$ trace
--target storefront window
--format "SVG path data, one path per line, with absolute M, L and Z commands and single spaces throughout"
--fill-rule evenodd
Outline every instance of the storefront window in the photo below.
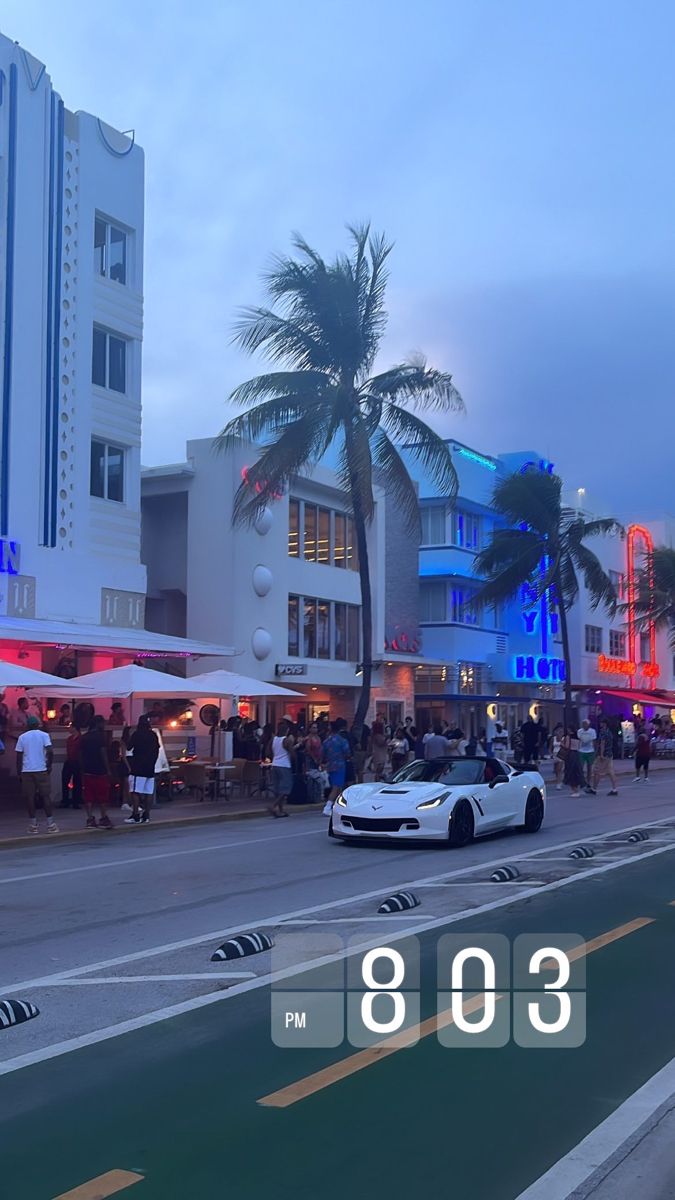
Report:
M 299 501 L 292 499 L 289 502 L 289 520 L 288 543 L 288 554 L 292 557 L 299 557 Z
M 304 598 L 304 613 L 303 630 L 304 634 L 303 643 L 304 647 L 303 652 L 304 657 L 308 658 L 312 658 L 316 657 L 316 615 L 317 603 L 315 599 Z
M 289 595 L 288 604 L 288 652 L 289 656 L 298 656 L 299 652 L 299 596 Z
M 330 602 L 325 600 L 319 600 L 317 603 L 317 653 L 319 658 L 325 659 L 329 659 L 331 651 L 330 632 Z

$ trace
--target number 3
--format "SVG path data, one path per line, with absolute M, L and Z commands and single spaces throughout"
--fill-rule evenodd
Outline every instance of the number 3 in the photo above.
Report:
M 535 951 L 530 960 L 529 970 L 531 974 L 538 974 L 546 960 L 553 960 L 558 968 L 558 976 L 555 981 L 544 984 L 544 990 L 553 993 L 557 998 L 560 1005 L 560 1014 L 554 1022 L 544 1022 L 541 1016 L 539 1001 L 528 1003 L 528 1014 L 530 1022 L 534 1029 L 543 1034 L 556 1034 L 566 1029 L 571 1019 L 571 996 L 562 990 L 568 984 L 571 971 L 569 959 L 563 951 L 554 947 L 545 947 Z

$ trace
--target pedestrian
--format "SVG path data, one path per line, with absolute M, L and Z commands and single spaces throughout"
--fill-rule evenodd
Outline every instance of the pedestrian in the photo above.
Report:
M 549 731 L 543 716 L 540 716 L 537 722 L 538 738 L 537 759 L 544 758 L 548 747 L 549 737 Z
M 609 776 L 611 788 L 608 794 L 612 796 L 618 795 L 617 781 L 613 765 L 613 735 L 609 723 L 605 718 L 600 721 L 597 743 L 598 752 L 593 765 L 592 787 L 595 793 L 600 779 Z
M 448 756 L 451 752 L 449 739 L 443 734 L 440 722 L 436 722 L 429 734 L 425 735 L 424 742 L 424 759 L 431 760 L 441 757 Z
M 381 719 L 377 718 L 373 723 L 371 730 L 370 745 L 371 763 L 375 781 L 382 781 L 387 760 L 387 738 L 385 732 L 384 724 Z
M 562 790 L 565 763 L 564 762 L 564 755 L 560 752 L 562 751 L 564 728 L 560 722 L 554 727 L 550 742 L 550 751 L 553 762 L 556 790 Z
M 61 776 L 61 808 L 69 808 L 80 809 L 82 804 L 82 777 L 80 761 L 80 754 L 81 734 L 80 730 L 73 728 L 66 741 L 65 750 L 65 760 L 63 764 Z
M 328 774 L 331 791 L 330 791 L 327 803 L 333 804 L 339 794 L 346 785 L 347 769 L 347 762 L 351 754 L 351 749 L 348 741 L 341 729 L 339 720 L 331 724 L 331 734 L 323 744 L 323 756 Z
M 392 738 L 389 743 L 389 747 L 392 772 L 395 774 L 404 766 L 408 759 L 409 747 L 408 741 L 405 735 L 405 730 L 403 726 L 399 726 L 396 730 Z
M 112 703 L 110 716 L 108 722 L 111 725 L 117 727 L 125 727 L 125 719 L 123 705 L 119 700 Z
M 44 810 L 47 821 L 47 832 L 56 834 L 59 830 L 53 819 L 50 776 L 53 759 L 52 743 L 48 733 L 42 730 L 40 721 L 35 715 L 28 715 L 26 722 L 26 728 L 18 738 L 16 746 L 16 756 L 17 774 L 21 782 L 21 786 L 29 817 L 29 833 L 38 834 L 38 823 L 36 813 L 36 808 L 38 801 Z
M 531 714 L 530 713 L 521 727 L 521 731 L 523 742 L 524 763 L 537 765 L 539 754 L 540 731 Z
M 569 727 L 562 740 L 562 750 L 565 762 L 564 783 L 571 788 L 571 798 L 580 798 L 580 787 L 586 782 L 579 754 L 580 743 L 574 729 Z
M 156 767 L 160 749 L 159 737 L 151 727 L 149 718 L 145 713 L 139 717 L 138 726 L 127 742 L 127 755 L 131 755 L 131 765 L 129 769 L 129 791 L 133 810 L 131 815 L 125 819 L 125 824 L 147 823 L 154 793 Z
M 294 751 L 295 742 L 290 730 L 290 726 L 287 720 L 283 719 L 278 723 L 276 736 L 272 740 L 272 786 L 275 799 L 269 811 L 275 818 L 289 816 L 285 809 L 285 803 L 293 788 L 293 781 L 292 758 Z
M 71 711 L 69 703 L 63 703 L 59 709 L 58 724 L 61 727 L 69 727 L 71 723 Z
M 94 717 L 87 732 L 82 736 L 80 746 L 80 759 L 82 775 L 83 796 L 86 812 L 86 828 L 97 828 L 97 823 L 93 807 L 98 806 L 100 815 L 98 826 L 107 829 L 112 829 L 113 825 L 107 813 L 110 789 L 111 773 L 106 741 L 105 720 L 103 716 L 99 715 Z
M 636 776 L 634 782 L 640 782 L 643 778 L 645 783 L 649 783 L 649 767 L 651 755 L 651 740 L 649 734 L 645 725 L 642 725 L 637 735 L 635 759 Z M 639 772 L 644 771 L 643 777 Z
M 516 726 L 513 731 L 511 739 L 511 743 L 514 759 L 516 766 L 520 766 L 523 762 L 524 750 L 524 740 L 521 726 Z
M 468 745 L 468 741 L 465 737 L 463 730 L 459 727 L 451 731 L 449 737 L 449 754 L 452 756 L 466 756 Z
M 597 736 L 588 719 L 584 719 L 577 732 L 580 759 L 585 781 L 585 791 L 590 794 L 593 792 L 592 781 L 593 764 L 595 759 L 595 749 Z

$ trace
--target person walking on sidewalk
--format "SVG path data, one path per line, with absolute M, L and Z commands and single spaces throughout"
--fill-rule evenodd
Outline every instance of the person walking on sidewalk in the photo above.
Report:
M 132 815 L 126 818 L 125 823 L 147 823 L 154 792 L 156 766 L 160 748 L 159 738 L 150 725 L 149 717 L 144 713 L 139 719 L 137 727 L 127 744 L 127 752 L 131 757 L 131 772 L 129 778 L 129 787 L 133 809 Z
M 599 729 L 599 733 L 597 741 L 598 753 L 593 765 L 592 786 L 594 792 L 597 790 L 599 779 L 608 776 L 611 784 L 611 789 L 608 794 L 612 796 L 618 795 L 617 782 L 613 764 L 613 735 L 607 719 L 601 719 Z
M 276 818 L 289 816 L 285 809 L 285 804 L 293 788 L 293 757 L 295 745 L 295 740 L 291 732 L 291 726 L 287 720 L 282 719 L 277 726 L 277 733 L 272 742 L 272 785 L 275 799 L 269 811 Z
M 643 724 L 640 729 L 637 737 L 635 759 L 636 776 L 634 782 L 640 782 L 643 778 L 645 783 L 649 782 L 649 767 L 651 755 L 651 739 L 647 727 Z M 645 772 L 642 777 L 641 771 Z
M 86 828 L 97 828 L 97 823 L 93 807 L 98 806 L 100 814 L 99 827 L 112 830 L 113 825 L 107 813 L 110 791 L 111 771 L 106 742 L 105 721 L 104 717 L 99 715 L 94 717 L 88 731 L 83 735 L 80 745 L 80 760 L 82 772 L 83 796 L 87 816 Z
M 65 752 L 66 757 L 62 767 L 61 782 L 62 791 L 61 808 L 69 808 L 80 809 L 82 804 L 82 780 L 80 760 L 81 731 L 73 727 L 66 741 Z
M 51 800 L 51 785 L 50 776 L 53 759 L 52 743 L 48 733 L 42 730 L 39 719 L 33 715 L 28 715 L 24 732 L 18 737 L 16 745 L 16 767 L 29 817 L 29 833 L 38 834 L 38 823 L 36 815 L 36 803 L 40 801 L 47 819 L 47 831 L 52 834 L 59 831 L 54 821 Z
M 580 788 L 584 782 L 584 774 L 579 753 L 580 743 L 573 728 L 568 728 L 562 742 L 562 747 L 561 751 L 564 755 L 565 768 L 564 781 L 571 789 L 571 798 L 580 798 Z
M 584 776 L 585 790 L 589 795 L 593 793 L 592 779 L 593 765 L 595 758 L 596 742 L 597 736 L 589 721 L 585 718 L 577 732 L 579 744 L 579 755 Z

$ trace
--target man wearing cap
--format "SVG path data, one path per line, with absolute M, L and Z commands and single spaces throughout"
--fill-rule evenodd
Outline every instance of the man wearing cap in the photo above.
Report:
M 53 759 L 53 751 L 50 737 L 41 727 L 39 719 L 32 714 L 27 716 L 25 731 L 19 736 L 16 746 L 17 773 L 20 781 L 29 816 L 29 833 L 38 834 L 38 823 L 36 815 L 36 803 L 40 800 L 47 819 L 47 831 L 52 834 L 59 831 L 53 819 L 50 776 Z

